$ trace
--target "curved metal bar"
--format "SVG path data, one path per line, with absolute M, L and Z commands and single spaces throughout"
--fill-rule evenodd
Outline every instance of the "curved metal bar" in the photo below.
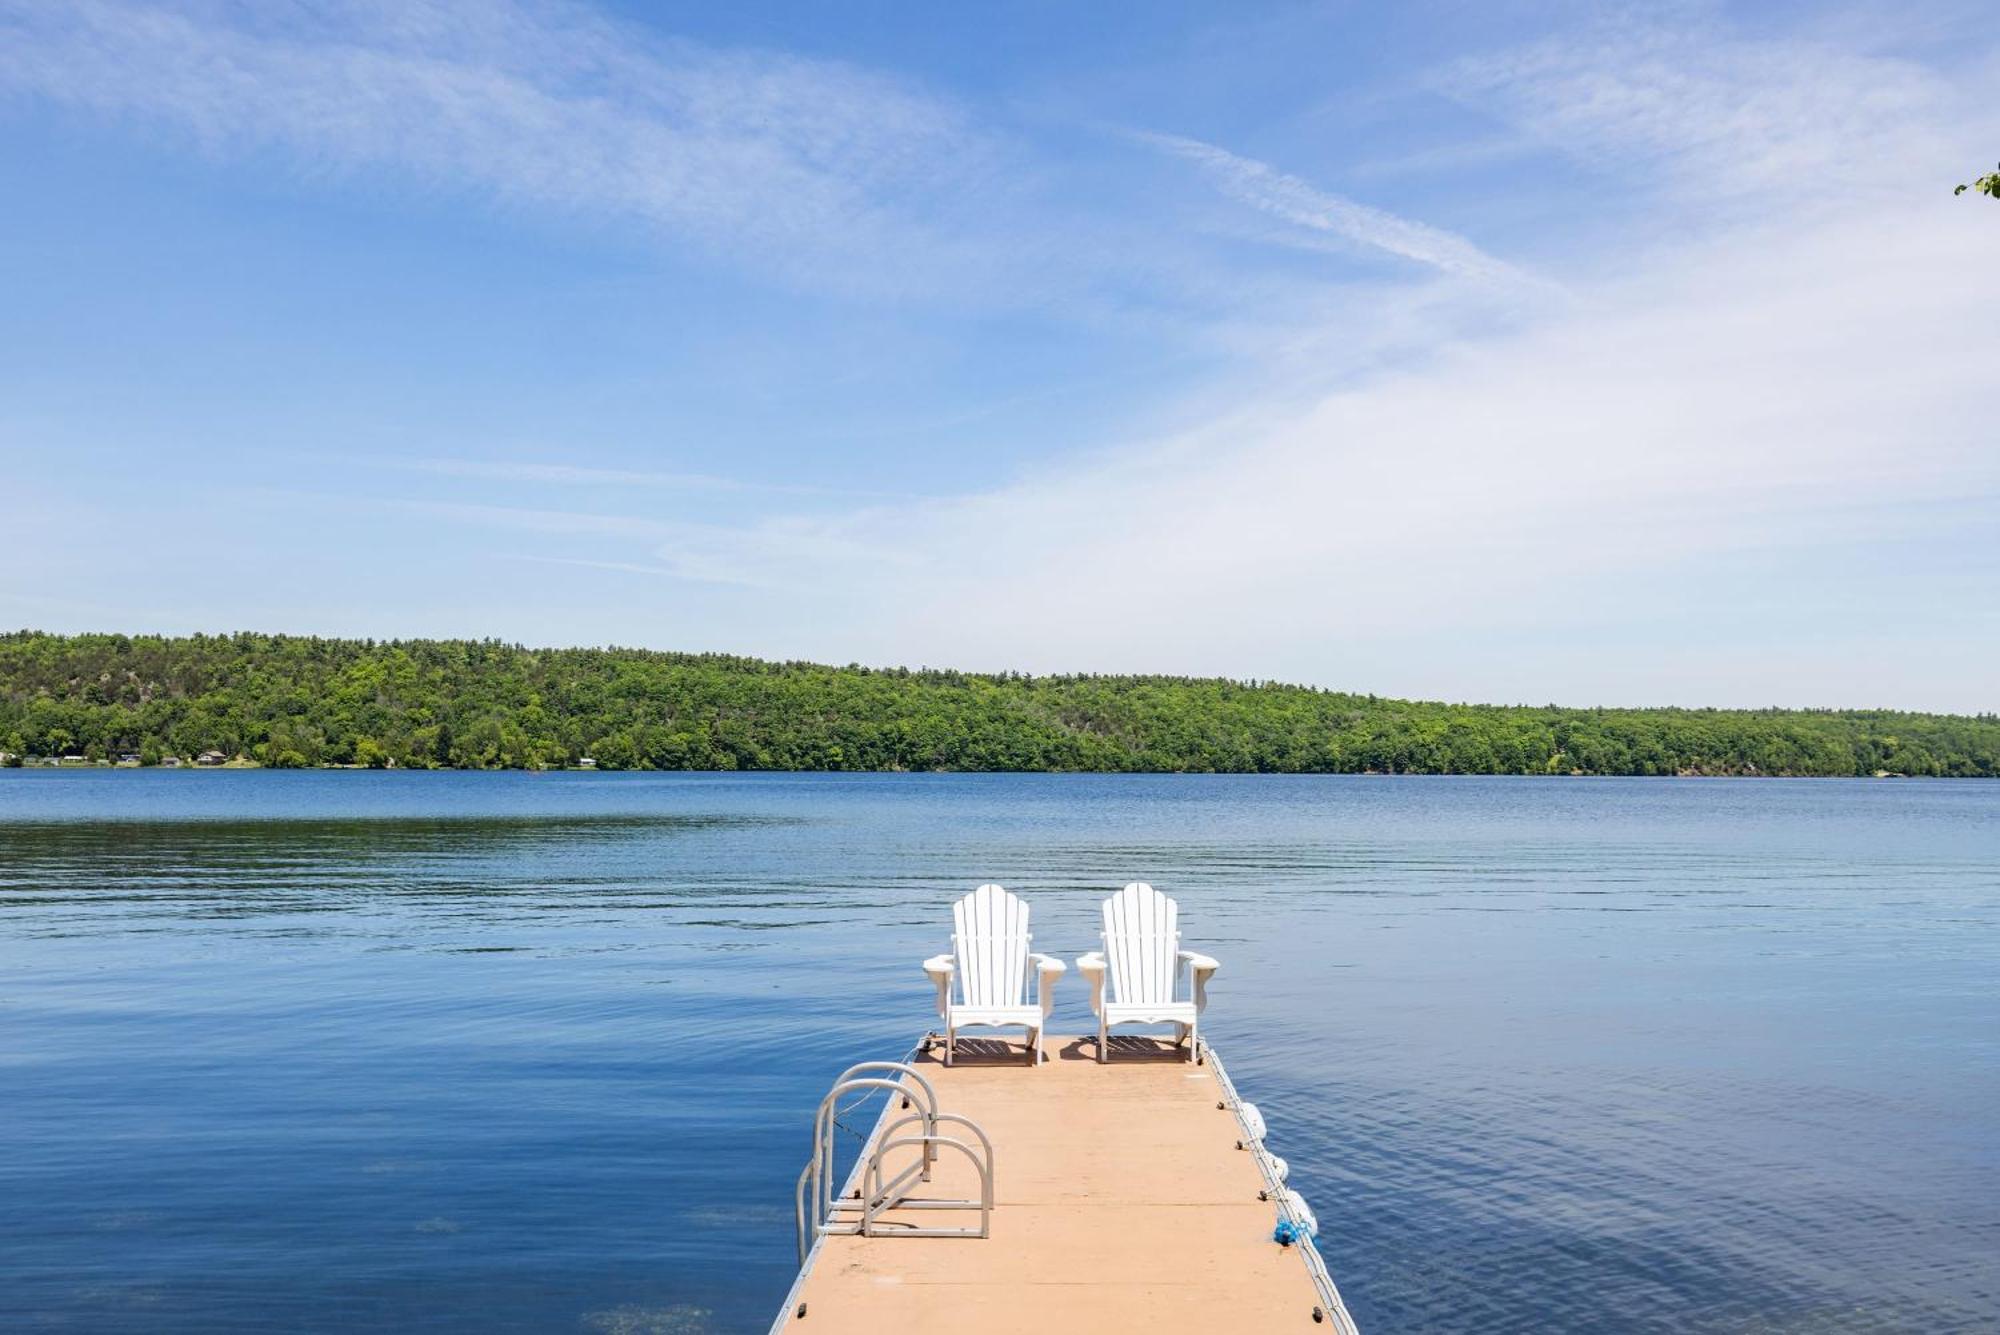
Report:
M 814 1158 L 817 1165 L 818 1189 L 815 1193 L 815 1233 L 819 1230 L 833 1209 L 833 1108 L 844 1094 L 863 1089 L 879 1089 L 895 1092 L 906 1092 L 911 1088 L 903 1083 L 899 1075 L 896 1079 L 870 1076 L 850 1077 L 838 1082 L 822 1100 L 815 1118 L 814 1135 Z M 934 1120 L 936 1113 L 927 1107 L 925 1116 Z M 900 1067 L 899 1063 L 882 1063 L 881 1066 Z M 928 1081 L 923 1086 L 928 1093 Z
M 993 1204 L 993 1187 L 989 1164 L 966 1142 L 953 1137 L 934 1137 L 935 1143 L 952 1147 L 967 1155 L 980 1174 L 981 1192 L 978 1208 L 985 1212 L 990 1211 Z M 890 1150 L 920 1143 L 923 1137 L 905 1137 L 885 1142 L 871 1159 L 870 1170 L 876 1177 L 879 1188 L 883 1154 Z M 878 1214 L 888 1207 L 878 1204 L 874 1213 Z M 871 1193 L 879 1200 L 881 1192 Z
M 834 1083 L 837 1087 L 865 1070 L 892 1070 L 912 1078 L 924 1093 L 927 1105 L 932 1113 L 936 1113 L 938 1102 L 934 1087 L 924 1075 L 907 1063 L 882 1060 L 860 1062 L 850 1067 L 839 1076 Z
M 934 1087 L 924 1075 L 907 1062 L 880 1060 L 872 1060 L 854 1064 L 835 1081 L 835 1088 L 864 1071 L 887 1070 L 910 1078 L 921 1091 L 926 1109 L 934 1122 L 939 1105 Z M 929 1180 L 935 1157 L 934 1153 L 926 1153 L 922 1179 Z M 830 1175 L 832 1167 L 830 1159 L 826 1168 Z M 906 1102 L 913 1091 L 906 1091 Z M 934 1131 L 934 1126 L 927 1127 L 927 1131 Z
M 798 1211 L 799 1243 L 803 1258 L 771 1334 L 777 1335 L 785 1323 L 809 1276 L 823 1239 L 823 1230 L 808 1228 L 802 1211 Z M 795 1193 L 795 1211 L 802 1205 L 805 1193 L 802 1189 L 819 1166 L 819 1159 L 817 1153 L 810 1157 L 801 1177 L 801 1189 Z M 913 1062 L 930 1048 L 933 1036 L 927 1034 L 904 1056 L 902 1064 Z M 858 1187 L 866 1161 L 857 1161 L 850 1174 L 849 1184 Z M 876 1129 L 867 1138 L 871 1141 L 876 1138 L 882 1118 L 878 1116 Z
M 935 1126 L 948 1123 L 968 1128 L 978 1139 L 984 1155 L 984 1169 L 989 1181 L 994 1175 L 994 1152 L 990 1138 L 977 1123 L 962 1115 L 947 1113 L 940 1113 L 930 1119 L 914 1114 L 900 1119 L 883 1127 L 879 1133 L 883 1150 L 901 1128 L 915 1124 L 925 1124 L 925 1134 L 920 1138 L 941 1144 L 944 1139 L 936 1134 Z M 878 1163 L 881 1156 L 881 1148 L 870 1159 L 871 1165 Z M 927 1153 L 927 1160 L 934 1161 L 935 1153 Z M 927 1173 L 924 1180 L 930 1180 Z
M 816 1157 L 810 1160 L 800 1176 L 795 1189 L 795 1224 L 800 1267 L 804 1266 L 810 1248 L 809 1239 L 816 1231 L 807 1229 L 806 1196 L 809 1184 L 814 1177 L 817 1161 Z
M 935 1120 L 914 1114 L 882 1127 L 877 1134 L 877 1145 L 885 1143 L 895 1136 L 896 1131 L 915 1123 L 923 1128 L 919 1138 L 924 1142 L 917 1169 L 920 1181 L 929 1182 L 935 1158 Z M 871 1168 L 880 1162 L 881 1154 L 879 1148 L 870 1158 L 864 1170 L 864 1189 Z M 908 1179 L 911 1170 L 905 1170 L 895 1178 L 895 1187 L 900 1188 Z M 880 1177 L 879 1172 L 876 1176 L 879 1187 Z M 863 1204 L 864 1212 L 869 1204 Z
M 924 1109 L 934 1118 L 938 1112 L 938 1092 L 922 1072 L 906 1061 L 856 1061 L 834 1081 L 834 1091 L 825 1096 L 837 1102 L 840 1088 L 863 1071 L 895 1071 L 899 1079 L 905 1075 L 916 1081 L 916 1089 L 904 1089 L 904 1100 L 921 1090 Z
M 979 1209 L 979 1229 L 909 1229 L 911 1236 L 990 1237 L 990 1217 L 995 1197 L 992 1141 L 980 1126 L 966 1117 L 937 1111 L 936 1091 L 929 1080 L 907 1062 L 869 1061 L 848 1068 L 822 1100 L 815 1116 L 813 1152 L 795 1187 L 795 1219 L 802 1270 L 820 1238 L 829 1232 L 870 1234 L 878 1218 L 891 1209 Z M 893 1120 L 886 1110 L 870 1138 L 868 1159 L 856 1165 L 849 1184 L 856 1185 L 858 1219 L 839 1220 L 839 1213 L 850 1206 L 833 1201 L 834 1133 L 841 1099 L 858 1092 L 879 1091 L 901 1095 L 914 1111 Z M 980 1197 L 975 1200 L 910 1199 L 904 1188 L 916 1177 L 929 1182 L 939 1145 L 950 1145 L 970 1158 L 980 1178 Z M 920 1149 L 920 1160 L 888 1179 L 885 1161 L 889 1152 L 908 1147 Z M 966 1140 L 938 1134 L 940 1124 L 966 1128 L 977 1141 L 977 1149 Z M 897 1134 L 914 1126 L 918 1135 Z
M 860 1230 L 862 1236 L 873 1236 L 873 1222 L 884 1207 L 878 1203 L 881 1187 L 882 1156 L 889 1150 L 906 1146 L 920 1146 L 926 1143 L 952 1147 L 967 1155 L 979 1172 L 981 1181 L 980 1226 L 976 1235 L 966 1231 L 963 1236 L 990 1237 L 990 1215 L 993 1205 L 993 1189 L 990 1165 L 964 1141 L 949 1137 L 905 1137 L 881 1143 L 870 1161 L 870 1172 L 874 1185 L 865 1194 Z M 921 1235 L 935 1236 L 941 1233 L 937 1230 L 923 1230 Z
M 947 1122 L 967 1128 L 977 1137 L 984 1152 L 984 1166 L 986 1185 L 986 1194 L 990 1205 L 994 1190 L 994 1153 L 990 1139 L 980 1126 L 968 1118 L 958 1114 L 940 1113 L 933 1119 L 933 1125 Z M 934 1128 L 930 1137 L 941 1143 L 944 1138 L 936 1136 Z

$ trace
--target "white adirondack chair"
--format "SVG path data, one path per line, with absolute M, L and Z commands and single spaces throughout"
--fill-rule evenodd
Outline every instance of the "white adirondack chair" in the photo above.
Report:
M 1190 1063 L 1202 1059 L 1197 1020 L 1206 1003 L 1206 982 L 1220 965 L 1211 957 L 1180 949 L 1177 903 L 1145 883 L 1131 883 L 1103 903 L 1103 949 L 1079 958 L 1078 968 L 1092 983 L 1092 1006 L 1099 1019 L 1097 1061 L 1107 1061 L 1109 1029 L 1118 1024 L 1174 1024 L 1177 1043 L 1187 1043 Z M 1105 996 L 1105 973 L 1111 974 L 1112 996 Z
M 953 1064 L 957 1031 L 963 1028 L 1025 1028 L 1031 1065 L 1045 1061 L 1042 1045 L 1043 1032 L 1053 1007 L 1054 984 L 1067 968 L 1060 959 L 1030 952 L 1029 905 L 997 884 L 985 884 L 958 900 L 954 906 L 953 953 L 930 958 L 922 966 L 936 987 L 938 1012 L 945 1028 L 945 1065 Z M 1025 1000 L 1029 975 L 1035 977 L 1035 1000 Z M 955 977 L 958 985 L 954 999 L 952 983 Z

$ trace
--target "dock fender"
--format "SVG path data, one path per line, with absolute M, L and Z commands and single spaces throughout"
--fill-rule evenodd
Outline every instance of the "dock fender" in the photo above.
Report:
M 1286 1209 L 1297 1222 L 1301 1224 L 1309 1237 L 1316 1237 L 1319 1230 L 1317 1220 L 1303 1196 L 1295 1190 L 1287 1190 L 1284 1194 L 1283 1199 Z

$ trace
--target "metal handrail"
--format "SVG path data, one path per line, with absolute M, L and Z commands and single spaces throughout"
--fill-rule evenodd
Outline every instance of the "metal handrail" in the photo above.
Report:
M 989 1136 L 966 1117 L 938 1112 L 935 1089 L 924 1075 L 905 1062 L 869 1061 L 848 1068 L 821 1101 L 815 1115 L 812 1151 L 795 1187 L 795 1221 L 802 1268 L 816 1240 L 829 1233 L 870 1233 L 875 1221 L 889 1209 L 978 1209 L 982 1214 L 979 1229 L 913 1229 L 897 1231 L 912 1236 L 990 1236 L 990 1215 L 993 1203 L 993 1151 Z M 833 1189 L 835 1113 L 842 1098 L 852 1093 L 878 1090 L 901 1096 L 915 1112 L 892 1121 L 886 1108 L 869 1140 L 869 1153 L 849 1178 L 856 1200 L 835 1200 Z M 981 1194 L 978 1200 L 910 1199 L 904 1192 L 914 1181 L 930 1181 L 939 1146 L 950 1145 L 972 1159 L 981 1179 Z M 891 1149 L 919 1147 L 920 1159 L 885 1182 L 884 1155 Z M 979 1141 L 980 1153 L 964 1141 L 938 1134 L 941 1122 L 968 1128 Z M 919 1127 L 918 1135 L 898 1137 L 895 1133 L 909 1126 Z M 841 1211 L 856 1211 L 853 1218 L 840 1218 Z
M 979 1208 L 981 1221 L 977 1230 L 911 1227 L 897 1230 L 897 1237 L 948 1237 L 971 1236 L 986 1238 L 990 1236 L 990 1217 L 993 1206 L 993 1187 L 990 1157 L 983 1159 L 965 1142 L 952 1137 L 920 1136 L 891 1140 L 879 1146 L 871 1161 L 871 1173 L 874 1185 L 865 1198 L 858 1230 L 862 1236 L 875 1237 L 874 1222 L 887 1209 L 910 1207 L 939 1209 L 946 1208 Z M 912 1202 L 898 1198 L 892 1202 L 882 1183 L 882 1157 L 888 1150 L 914 1145 L 927 1147 L 947 1146 L 957 1149 L 972 1160 L 981 1177 L 981 1196 L 977 1202 L 957 1201 L 934 1201 Z
M 799 1243 L 802 1253 L 799 1269 L 771 1329 L 773 1335 L 782 1330 L 810 1273 L 813 1260 L 822 1242 L 817 1230 L 809 1228 L 805 1204 L 807 1185 L 819 1162 L 819 1157 L 815 1152 L 802 1172 L 795 1193 L 795 1204 Z M 907 1052 L 901 1062 L 891 1065 L 908 1065 L 930 1049 L 936 1035 L 928 1033 Z M 859 1187 L 866 1161 L 856 1161 L 842 1190 Z M 872 1130 L 868 1139 L 872 1140 L 889 1116 L 889 1110 L 885 1108 L 877 1119 L 876 1130 Z
M 815 1116 L 813 1157 L 807 1171 L 813 1181 L 814 1214 L 817 1228 L 832 1215 L 834 1204 L 831 1180 L 834 1166 L 833 1109 L 843 1095 L 865 1089 L 879 1089 L 907 1095 L 911 1087 L 904 1084 L 900 1072 L 896 1079 L 868 1076 L 850 1076 L 837 1082 L 822 1100 Z M 911 1069 L 902 1068 L 917 1079 L 925 1097 L 923 1116 L 928 1127 L 935 1115 L 935 1097 L 927 1081 Z M 865 1063 L 864 1069 L 900 1068 L 900 1063 Z M 929 1164 L 927 1155 L 923 1176 L 928 1179 Z
M 907 1062 L 872 1060 L 858 1063 L 850 1067 L 837 1078 L 834 1090 L 822 1104 L 834 1099 L 841 1086 L 862 1072 L 874 1070 L 888 1070 L 896 1072 L 899 1079 L 906 1076 L 915 1082 L 922 1094 L 925 1107 L 933 1123 L 937 1115 L 938 1101 L 934 1086 L 924 1075 Z M 923 1180 L 928 1181 L 934 1155 L 927 1155 Z M 829 1153 L 826 1163 L 826 1171 L 830 1178 L 833 1164 Z M 904 1091 L 904 1107 L 910 1106 L 910 1091 Z M 831 1128 L 826 1138 L 831 1141 Z
M 948 1123 L 967 1128 L 977 1137 L 984 1152 L 983 1159 L 974 1156 L 981 1169 L 984 1194 L 990 1203 L 993 1194 L 994 1154 L 990 1138 L 977 1123 L 962 1115 L 940 1112 L 931 1121 L 930 1131 L 921 1139 L 944 1144 L 946 1139 L 937 1135 L 935 1129 L 938 1124 Z M 969 1208 L 966 1202 L 929 1200 L 904 1200 L 902 1208 L 921 1209 Z M 910 1116 L 886 1125 L 877 1133 L 880 1142 L 891 1142 L 901 1128 L 920 1121 L 920 1117 Z M 875 1171 L 878 1184 L 880 1180 L 879 1166 L 884 1152 L 892 1146 L 882 1143 L 869 1158 L 869 1171 Z M 907 1174 L 906 1170 L 897 1179 L 899 1185 Z M 896 1144 L 909 1143 L 907 1139 Z
M 858 1063 L 848 1068 L 835 1081 L 836 1086 L 864 1071 L 873 1070 L 893 1070 L 914 1080 L 925 1095 L 929 1106 L 934 1112 L 937 1106 L 937 1099 L 934 1087 L 928 1079 L 908 1063 L 888 1060 L 872 1060 Z

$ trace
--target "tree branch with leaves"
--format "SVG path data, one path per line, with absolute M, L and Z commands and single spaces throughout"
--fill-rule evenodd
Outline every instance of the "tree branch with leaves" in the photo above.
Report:
M 1969 189 L 1976 193 L 1985 194 L 2000 200 L 2000 169 L 1978 178 L 1969 185 L 1960 183 L 1954 190 L 1954 195 L 1962 195 Z

